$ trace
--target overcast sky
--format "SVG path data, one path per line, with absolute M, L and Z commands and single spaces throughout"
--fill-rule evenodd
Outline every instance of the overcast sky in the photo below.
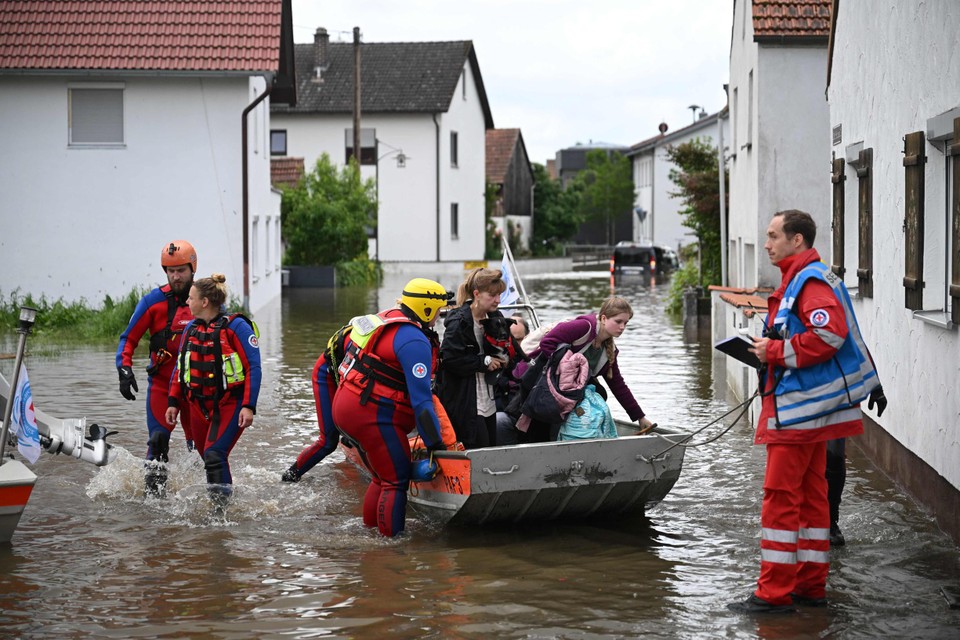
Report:
M 658 134 L 658 124 L 665 121 L 673 131 L 694 121 L 689 105 L 697 104 L 712 114 L 726 105 L 722 86 L 728 79 L 732 10 L 731 0 L 320 0 L 293 0 L 294 39 L 298 43 L 312 42 L 316 27 L 326 27 L 332 40 L 352 41 L 352 27 L 360 27 L 363 42 L 397 42 L 473 40 L 496 128 L 521 128 L 531 162 L 543 163 L 562 148 L 589 141 L 629 145 Z

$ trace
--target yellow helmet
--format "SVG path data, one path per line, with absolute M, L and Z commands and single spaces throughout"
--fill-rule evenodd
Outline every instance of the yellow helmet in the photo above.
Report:
M 402 305 L 408 309 L 424 323 L 429 323 L 437 314 L 440 309 L 448 305 L 448 295 L 446 289 L 437 282 L 423 278 L 415 278 L 407 283 L 403 289 L 400 301 Z

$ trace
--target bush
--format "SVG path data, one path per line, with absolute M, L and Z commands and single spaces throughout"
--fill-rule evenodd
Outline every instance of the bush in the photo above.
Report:
M 687 258 L 680 269 L 673 274 L 669 293 L 666 308 L 667 313 L 674 316 L 679 316 L 682 312 L 684 291 L 689 287 L 700 287 L 700 282 L 699 263 L 697 257 L 693 256 Z M 690 245 L 684 249 L 691 246 L 695 249 L 697 245 Z
M 13 332 L 19 327 L 19 314 L 21 305 L 37 309 L 36 323 L 33 328 L 33 335 L 58 341 L 101 341 L 116 340 L 126 327 L 138 302 L 148 290 L 136 288 L 117 301 L 106 295 L 101 308 L 93 308 L 84 300 L 68 303 L 60 299 L 51 303 L 44 295 L 37 300 L 30 295 L 21 296 L 18 289 L 5 296 L 0 292 L 0 333 Z
M 382 268 L 378 262 L 372 261 L 366 258 L 358 258 L 352 261 L 340 263 L 336 267 L 336 282 L 338 287 L 370 285 L 378 285 L 382 280 L 383 275 Z

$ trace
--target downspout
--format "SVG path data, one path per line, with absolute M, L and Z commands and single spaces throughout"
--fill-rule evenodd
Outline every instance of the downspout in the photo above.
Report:
M 728 282 L 727 269 L 727 247 L 728 243 L 727 236 L 728 233 L 726 215 L 725 170 L 725 160 L 723 126 L 722 114 L 717 118 L 718 128 L 718 149 L 720 212 L 721 272 L 721 285 L 726 287 Z
M 440 124 L 437 118 L 437 114 L 432 115 L 435 126 L 436 132 L 435 156 L 436 154 L 436 261 L 440 263 L 440 232 L 441 218 L 440 195 Z
M 270 95 L 274 78 L 273 73 L 265 73 L 264 77 L 266 84 L 264 92 L 245 108 L 242 113 L 242 227 L 243 249 L 243 310 L 249 314 L 250 289 L 249 260 L 250 249 L 249 244 L 249 212 L 248 173 L 248 130 L 247 115 Z

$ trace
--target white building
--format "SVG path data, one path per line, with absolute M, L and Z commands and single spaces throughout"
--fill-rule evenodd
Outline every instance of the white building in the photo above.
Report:
M 827 92 L 836 180 L 819 175 L 819 190 L 833 195 L 835 253 L 831 262 L 851 291 L 862 332 L 873 353 L 890 405 L 881 418 L 865 408 L 867 434 L 856 442 L 868 450 L 887 472 L 934 512 L 938 524 L 960 542 L 960 402 L 958 373 L 960 306 L 960 82 L 960 6 L 952 0 L 879 0 L 869 3 L 841 2 L 834 18 Z M 830 226 L 823 226 L 822 254 L 831 241 Z
M 248 4 L 238 0 L 226 1 L 215 13 L 199 2 L 154 2 L 148 14 L 130 2 L 72 3 L 15 3 L 0 10 L 0 136 L 6 150 L 0 157 L 0 255 L 4 256 L 0 291 L 69 302 L 85 299 L 91 305 L 166 281 L 160 266 L 160 249 L 171 240 L 186 238 L 197 248 L 200 275 L 223 271 L 232 295 L 254 312 L 281 294 L 279 196 L 269 185 L 269 98 L 260 102 L 269 83 L 273 99 L 294 100 L 290 0 Z M 233 36 L 216 48 L 204 44 L 226 33 Z M 240 118 L 249 109 L 246 148 Z
M 483 260 L 485 245 L 485 134 L 494 126 L 474 47 L 470 41 L 409 43 L 361 43 L 361 167 L 363 176 L 376 179 L 379 210 L 374 257 L 387 263 Z M 354 44 L 330 42 L 325 28 L 316 31 L 314 44 L 296 44 L 296 64 L 299 75 L 298 104 L 294 107 L 273 106 L 271 132 L 273 157 L 303 157 L 308 172 L 324 152 L 340 166 L 353 154 Z
M 778 270 L 768 262 L 763 247 L 768 220 L 776 211 L 798 208 L 811 214 L 821 230 L 829 229 L 830 213 L 829 192 L 822 188 L 823 177 L 829 169 L 829 121 L 824 89 L 826 79 L 830 0 L 734 0 L 728 103 L 730 108 L 729 167 L 728 283 L 738 287 L 777 286 L 781 278 Z
M 683 218 L 679 213 L 684 207 L 682 199 L 671 194 L 676 192 L 678 188 L 670 179 L 670 171 L 678 168 L 667 157 L 669 149 L 695 139 L 714 146 L 719 144 L 720 133 L 718 127 L 723 125 L 723 137 L 725 141 L 729 138 L 729 119 L 719 119 L 720 112 L 708 115 L 702 112 L 700 117 L 690 125 L 669 133 L 666 124 L 660 124 L 662 133 L 632 146 L 626 155 L 630 158 L 635 193 L 633 241 L 665 246 L 678 250 L 683 246 L 697 241 L 692 229 L 683 225 Z

